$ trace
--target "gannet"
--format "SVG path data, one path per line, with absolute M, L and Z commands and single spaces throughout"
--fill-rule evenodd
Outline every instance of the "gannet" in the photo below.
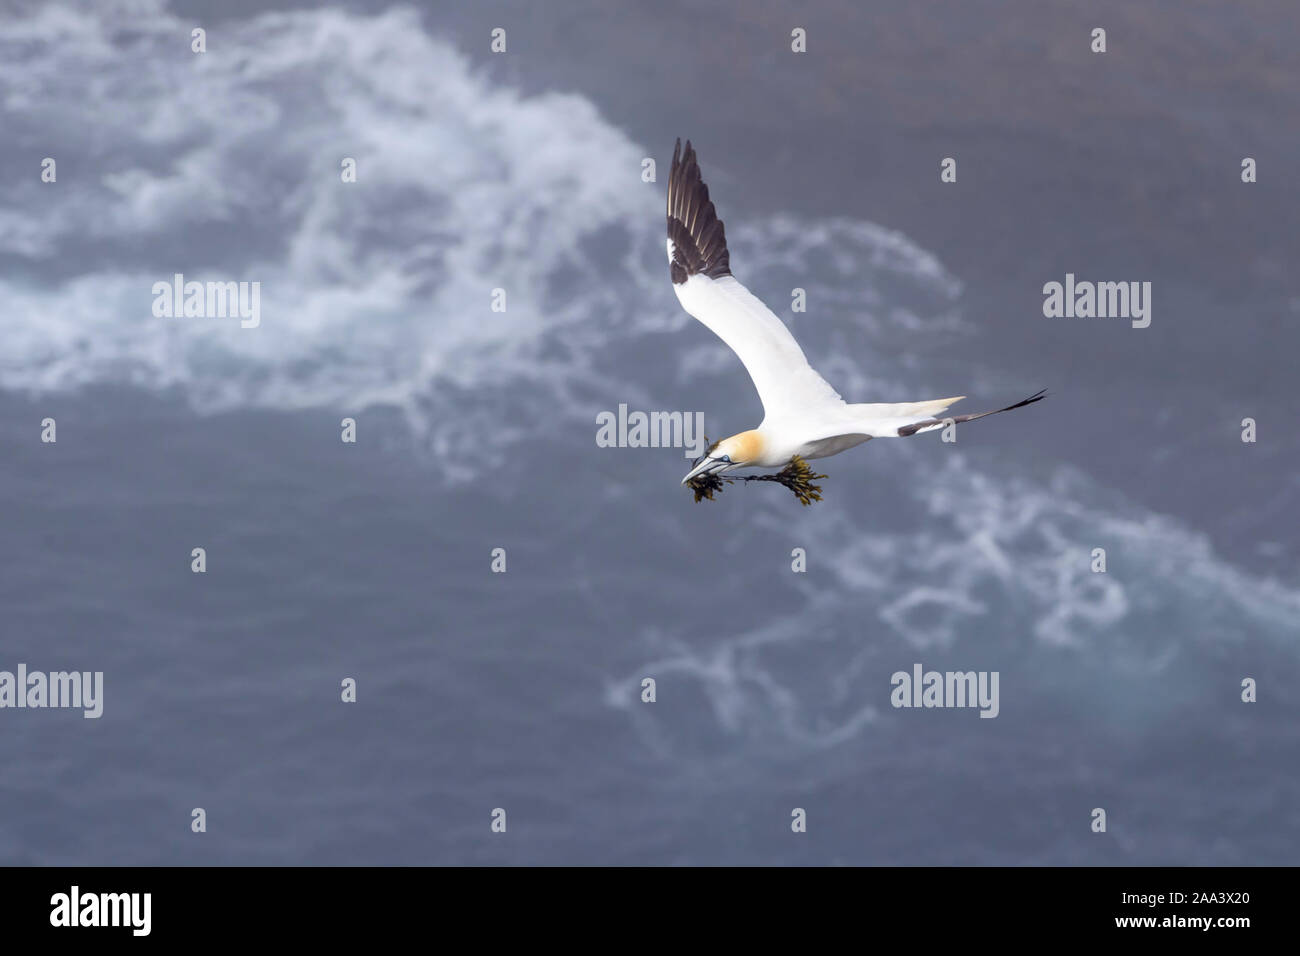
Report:
M 975 414 L 941 417 L 941 413 L 964 396 L 895 404 L 848 404 L 809 364 L 798 343 L 782 321 L 731 274 L 723 223 L 717 216 L 689 139 L 683 152 L 680 138 L 675 145 L 667 192 L 667 251 L 673 288 L 683 308 L 710 329 L 734 351 L 748 371 L 764 407 L 764 418 L 758 427 L 723 439 L 705 452 L 682 481 L 741 468 L 786 466 L 795 455 L 805 459 L 826 458 L 875 438 L 911 436 L 1018 408 L 1040 401 L 1046 390 L 1004 408 Z

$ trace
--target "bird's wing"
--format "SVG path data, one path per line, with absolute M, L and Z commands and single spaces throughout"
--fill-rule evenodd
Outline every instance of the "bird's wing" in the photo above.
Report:
M 716 214 L 689 140 L 683 151 L 678 140 L 674 153 L 668 185 L 667 208 L 667 250 L 674 291 L 685 310 L 713 331 L 736 353 L 752 378 L 769 419 L 796 413 L 802 416 L 841 412 L 846 405 L 832 387 L 810 366 L 796 340 L 778 317 L 731 275 L 723 224 Z
M 897 431 L 898 437 L 908 437 L 943 427 L 950 422 L 957 424 L 968 422 L 992 415 L 1026 406 L 1041 400 L 1046 396 L 1045 388 L 1029 398 L 1003 408 L 979 413 L 960 415 L 947 418 L 941 418 L 932 416 L 900 426 Z M 953 400 L 943 400 L 950 404 Z
M 961 424 L 1033 404 L 1045 397 L 1045 389 L 1028 398 L 1003 408 L 980 413 L 946 416 L 942 414 L 950 406 L 965 397 L 961 396 L 913 403 L 883 404 L 858 404 L 846 406 L 846 420 L 835 420 L 820 428 L 805 433 L 808 441 L 851 435 L 861 435 L 872 438 L 891 437 L 909 437 L 945 427 L 948 423 Z

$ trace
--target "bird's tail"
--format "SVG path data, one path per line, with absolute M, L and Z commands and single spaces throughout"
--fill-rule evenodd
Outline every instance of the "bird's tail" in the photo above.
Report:
M 891 420 L 896 419 L 913 420 L 935 417 L 952 405 L 965 398 L 965 395 L 947 398 L 908 403 L 897 403 L 857 404 L 850 406 L 852 412 L 857 416 L 873 420 Z

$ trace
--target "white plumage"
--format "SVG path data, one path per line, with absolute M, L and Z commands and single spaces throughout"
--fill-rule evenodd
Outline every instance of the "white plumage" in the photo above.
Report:
M 807 459 L 826 457 L 877 437 L 904 437 L 1024 406 L 1043 398 L 1043 392 L 1005 409 L 944 419 L 938 416 L 963 396 L 908 403 L 878 404 L 849 404 L 811 367 L 799 345 L 784 323 L 731 274 L 723 223 L 718 219 L 689 140 L 683 153 L 679 140 L 674 153 L 668 188 L 667 251 L 674 291 L 685 310 L 708 327 L 734 351 L 750 374 L 764 407 L 764 419 L 758 428 L 723 440 L 707 453 L 682 481 L 703 473 L 728 471 L 737 467 L 783 467 L 795 454 Z

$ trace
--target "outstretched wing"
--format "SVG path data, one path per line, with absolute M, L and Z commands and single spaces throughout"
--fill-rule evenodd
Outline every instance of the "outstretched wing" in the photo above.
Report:
M 689 140 L 683 153 L 680 139 L 675 147 L 668 185 L 667 210 L 667 250 L 674 291 L 685 310 L 717 334 L 738 356 L 751 376 L 769 420 L 797 412 L 800 416 L 843 413 L 844 401 L 808 363 L 796 340 L 779 318 L 732 276 L 723 223 L 717 216 Z
M 960 415 L 946 419 L 934 417 L 930 417 L 898 427 L 897 432 L 898 437 L 908 437 L 943 427 L 950 421 L 955 424 L 973 421 L 981 418 L 1026 406 L 1041 400 L 1046 396 L 1045 388 L 1029 398 L 1003 408 L 979 413 Z M 943 400 L 949 403 L 953 400 Z
M 965 396 L 959 396 L 913 403 L 846 405 L 846 418 L 803 432 L 806 442 L 813 443 L 853 438 L 863 441 L 873 438 L 894 437 L 908 437 L 945 427 L 949 422 L 960 424 L 1030 405 L 1045 398 L 1045 389 L 1028 398 L 1003 408 L 979 413 L 940 417 L 947 408 Z

